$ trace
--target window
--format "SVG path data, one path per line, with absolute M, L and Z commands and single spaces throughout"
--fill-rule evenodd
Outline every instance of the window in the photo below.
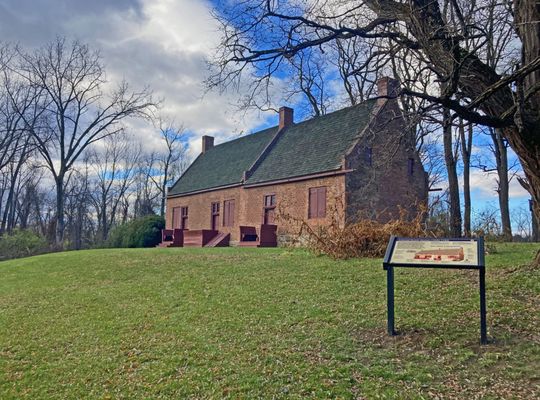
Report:
M 224 208 L 223 221 L 223 226 L 234 226 L 235 201 L 234 199 L 232 200 L 225 200 L 223 210 Z
M 326 215 L 326 187 L 318 187 L 314 188 L 309 188 L 309 199 L 308 218 L 324 218 Z
M 173 208 L 173 223 L 172 228 L 175 229 L 187 229 L 188 213 L 188 207 L 177 207 Z
M 276 198 L 275 194 L 271 194 L 269 195 L 265 195 L 264 198 L 264 206 L 267 207 L 275 207 L 276 202 Z
M 413 158 L 409 158 L 408 161 L 408 175 L 411 176 L 414 174 L 414 160 Z
M 188 229 L 188 208 L 187 206 L 185 207 L 181 207 L 180 213 L 181 217 L 180 229 Z
M 213 230 L 217 230 L 219 226 L 220 205 L 220 203 L 218 202 L 213 202 L 211 205 L 211 229 Z
M 275 194 L 269 194 L 264 196 L 263 209 L 263 224 L 273 224 L 275 219 L 276 196 Z
M 365 150 L 365 161 L 368 166 L 371 166 L 372 164 L 372 148 L 370 147 L 366 147 Z

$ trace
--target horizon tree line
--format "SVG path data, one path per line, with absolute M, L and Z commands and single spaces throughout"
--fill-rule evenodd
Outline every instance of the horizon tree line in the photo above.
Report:
M 61 37 L 36 49 L 29 49 L 5 44 L 0 47 L 0 181 L 0 234 L 10 233 L 17 227 L 25 229 L 31 226 L 57 246 L 62 247 L 68 242 L 70 247 L 80 248 L 88 244 L 106 240 L 112 226 L 135 217 L 157 212 L 163 215 L 166 189 L 185 166 L 185 129 L 173 122 L 158 121 L 159 103 L 154 100 L 150 89 L 134 90 L 124 80 L 111 89 L 112 84 L 106 80 L 105 69 L 99 52 L 78 41 L 69 42 Z M 133 135 L 129 133 L 129 123 L 135 119 L 144 120 L 159 125 L 154 129 L 159 132 L 162 149 L 147 151 L 139 145 L 133 146 Z

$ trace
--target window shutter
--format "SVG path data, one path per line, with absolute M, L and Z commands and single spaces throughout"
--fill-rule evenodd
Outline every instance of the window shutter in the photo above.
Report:
M 310 188 L 309 191 L 309 203 L 308 218 L 315 218 L 317 215 L 317 189 L 315 188 Z
M 174 208 L 173 209 L 173 223 L 172 227 L 173 229 L 177 229 L 180 228 L 181 220 L 181 212 L 182 208 L 178 207 Z
M 225 202 L 224 200 L 223 215 L 223 225 L 226 226 L 233 226 L 234 224 L 234 216 L 235 204 L 235 200 L 226 200 Z
M 231 200 L 229 203 L 229 226 L 233 226 L 234 224 L 235 203 L 235 200 Z
M 317 215 L 320 219 L 326 216 L 326 187 L 319 187 L 317 191 Z

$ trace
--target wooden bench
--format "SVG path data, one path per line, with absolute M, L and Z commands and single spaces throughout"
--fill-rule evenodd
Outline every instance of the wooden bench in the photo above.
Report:
M 161 241 L 164 242 L 174 241 L 173 240 L 174 230 L 172 229 L 162 229 L 161 234 L 162 232 L 162 237 Z
M 161 233 L 162 233 L 162 238 L 161 243 L 156 246 L 158 247 L 182 247 L 184 239 L 183 240 L 184 231 L 181 229 L 163 229 Z
M 240 226 L 240 241 L 243 242 L 256 242 L 258 239 L 256 228 L 251 226 Z
M 277 225 L 264 224 L 260 226 L 258 235 L 257 228 L 250 226 L 240 226 L 240 241 L 238 246 L 243 247 L 277 247 Z
M 277 225 L 264 224 L 260 226 L 259 247 L 277 247 Z

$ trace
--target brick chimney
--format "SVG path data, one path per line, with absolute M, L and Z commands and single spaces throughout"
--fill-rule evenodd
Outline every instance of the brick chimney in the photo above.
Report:
M 279 130 L 280 130 L 289 126 L 293 124 L 294 122 L 294 111 L 292 108 L 286 107 L 281 107 L 279 110 Z
M 396 98 L 400 91 L 400 86 L 399 81 L 393 78 L 387 77 L 389 76 L 384 76 L 377 81 L 377 86 L 378 96 L 384 96 L 378 99 L 377 103 L 380 105 L 384 104 L 389 98 Z
M 205 135 L 203 136 L 202 137 L 202 153 L 204 153 L 213 147 L 214 147 L 214 137 Z

